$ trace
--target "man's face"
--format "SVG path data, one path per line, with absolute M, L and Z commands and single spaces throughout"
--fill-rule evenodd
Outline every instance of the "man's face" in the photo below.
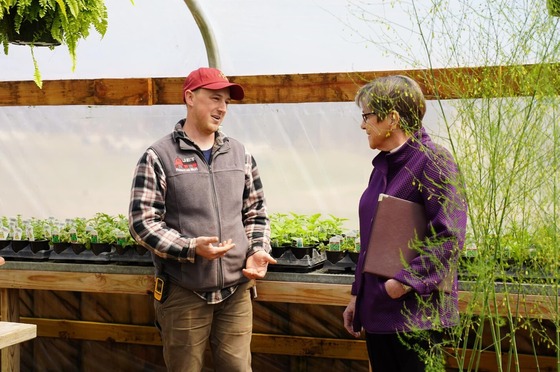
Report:
M 225 88 L 220 90 L 212 90 L 201 88 L 193 92 L 187 91 L 185 99 L 189 108 L 189 114 L 194 124 L 200 132 L 208 134 L 216 132 L 219 128 L 227 112 L 227 107 L 231 100 L 230 95 L 229 88 Z

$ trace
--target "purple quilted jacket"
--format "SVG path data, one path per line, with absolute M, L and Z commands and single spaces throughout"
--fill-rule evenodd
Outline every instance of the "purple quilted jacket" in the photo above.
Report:
M 357 300 L 354 325 L 357 330 L 362 327 L 369 333 L 390 333 L 420 329 L 430 329 L 437 325 L 447 327 L 456 324 L 459 319 L 456 274 L 452 293 L 440 293 L 437 289 L 437 285 L 445 276 L 451 264 L 455 265 L 464 243 L 467 217 L 467 205 L 455 187 L 460 182 L 456 165 L 450 153 L 444 148 L 433 143 L 425 130 L 421 129 L 399 149 L 394 152 L 380 152 L 372 162 L 374 167 L 369 184 L 362 196 L 359 205 L 361 250 L 351 294 L 357 295 Z M 411 262 L 410 268 L 401 270 L 394 278 L 414 288 L 412 291 L 398 299 L 391 299 L 386 292 L 384 284 L 386 280 L 374 275 L 362 272 L 363 264 L 379 193 L 383 193 L 424 204 L 428 222 L 428 235 L 422 246 L 422 253 Z

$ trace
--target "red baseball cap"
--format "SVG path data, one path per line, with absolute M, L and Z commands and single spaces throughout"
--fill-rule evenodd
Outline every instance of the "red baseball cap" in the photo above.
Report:
M 230 98 L 237 100 L 242 100 L 244 97 L 244 89 L 238 84 L 230 83 L 226 76 L 219 70 L 215 68 L 209 68 L 203 67 L 191 72 L 184 81 L 183 88 L 183 102 L 186 90 L 190 90 L 193 91 L 197 89 L 202 88 L 213 90 L 218 90 L 229 87 L 230 89 Z

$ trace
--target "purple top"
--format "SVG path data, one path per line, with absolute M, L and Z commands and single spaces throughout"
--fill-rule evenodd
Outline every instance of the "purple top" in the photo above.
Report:
M 361 197 L 359 205 L 361 250 L 351 294 L 357 295 L 354 326 L 357 331 L 362 327 L 369 333 L 391 333 L 416 329 L 431 329 L 436 324 L 446 327 L 456 324 L 459 319 L 456 274 L 452 293 L 440 293 L 437 289 L 437 284 L 445 277 L 451 262 L 456 263 L 464 244 L 467 216 L 467 204 L 457 191 L 458 173 L 457 167 L 450 153 L 444 148 L 433 143 L 423 127 L 399 149 L 395 153 L 381 152 L 373 159 L 374 170 L 371 175 L 369 184 Z M 425 253 L 418 256 L 410 264 L 410 268 L 402 270 L 393 278 L 414 288 L 412 291 L 398 299 L 390 299 L 384 287 L 386 279 L 367 273 L 362 273 L 364 260 L 369 241 L 372 224 L 380 192 L 424 205 L 428 221 L 427 236 L 422 248 Z M 440 262 L 436 266 L 435 259 Z

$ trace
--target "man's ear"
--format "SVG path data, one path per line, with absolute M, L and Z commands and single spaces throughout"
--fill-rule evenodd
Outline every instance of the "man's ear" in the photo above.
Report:
M 186 90 L 184 93 L 184 100 L 187 106 L 192 106 L 193 104 L 194 93 L 190 90 Z

